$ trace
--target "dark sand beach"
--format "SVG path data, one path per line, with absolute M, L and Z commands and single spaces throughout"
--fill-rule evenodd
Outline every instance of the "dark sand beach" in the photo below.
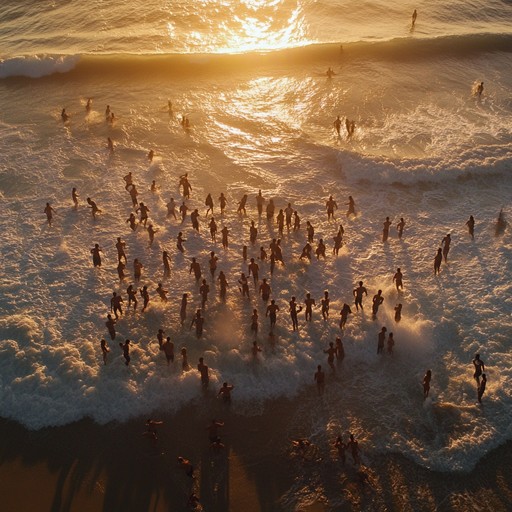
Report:
M 94 510 L 130 512 L 188 511 L 187 498 L 192 491 L 198 495 L 205 510 L 243 512 L 299 510 L 305 512 L 340 510 L 355 511 L 512 511 L 512 443 L 507 443 L 486 456 L 470 474 L 430 472 L 399 455 L 380 455 L 363 451 L 369 483 L 362 485 L 349 456 L 344 468 L 333 452 L 317 449 L 300 456 L 290 451 L 289 420 L 298 404 L 297 400 L 277 400 L 266 404 L 263 414 L 249 417 L 235 414 L 216 400 L 207 400 L 195 403 L 174 415 L 156 414 L 152 418 L 163 420 L 157 443 L 143 436 L 146 417 L 121 424 L 98 425 L 86 419 L 68 426 L 29 431 L 13 421 L 1 419 L 0 478 L 1 510 L 5 512 L 81 512 Z M 212 418 L 222 419 L 226 425 L 219 430 L 226 449 L 217 455 L 210 450 L 206 427 Z M 196 467 L 196 478 L 191 480 L 177 464 L 177 455 L 188 457 Z M 308 489 L 316 480 L 324 490 L 320 496 Z M 301 506 L 296 505 L 295 493 L 302 494 Z

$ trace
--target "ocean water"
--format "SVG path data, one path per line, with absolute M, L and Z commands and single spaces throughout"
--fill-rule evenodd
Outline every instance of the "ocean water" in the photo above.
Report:
M 32 428 L 66 424 L 87 416 L 102 424 L 160 410 L 173 411 L 202 396 L 195 364 L 202 355 L 210 368 L 212 390 L 225 381 L 235 384 L 233 410 L 258 415 L 268 399 L 303 395 L 303 406 L 291 420 L 290 436 L 307 437 L 327 451 L 336 434 L 356 433 L 368 461 L 373 453 L 399 452 L 426 467 L 444 471 L 470 470 L 483 455 L 512 437 L 511 268 L 512 243 L 509 228 L 496 237 L 495 226 L 498 211 L 510 212 L 512 157 L 512 7 L 510 2 L 299 2 L 295 1 L 193 2 L 75 2 L 8 2 L 4 8 L 0 44 L 0 195 L 1 199 L 0 414 Z M 242 299 L 236 282 L 248 264 L 242 260 L 242 246 L 247 244 L 249 259 L 278 235 L 277 225 L 257 216 L 255 197 L 259 189 L 281 209 L 290 202 L 302 219 L 302 230 L 281 236 L 285 262 L 271 278 L 268 263 L 260 263 L 260 278 L 269 277 L 273 297 L 280 306 L 274 346 L 269 343 L 265 306 L 251 285 L 251 299 Z M 118 323 L 107 366 L 103 365 L 98 340 L 109 337 L 104 325 L 112 291 L 124 291 L 131 282 L 134 257 L 145 265 L 140 286 L 147 284 L 152 298 L 147 312 L 127 312 Z M 206 274 L 212 249 L 230 284 L 226 304 L 219 301 L 217 284 L 212 283 L 202 340 L 187 328 L 200 299 L 195 279 L 189 274 L 190 258 L 197 257 Z M 342 335 L 347 358 L 331 376 L 323 351 L 339 334 L 339 311 L 360 279 L 368 289 L 364 314 L 353 312 Z M 132 210 L 122 177 L 131 170 L 142 200 L 150 207 L 150 220 L 158 230 L 152 247 L 142 226 L 133 233 L 125 222 Z M 310 325 L 301 313 L 299 333 L 292 333 L 287 304 L 293 294 L 302 302 L 307 291 L 319 302 L 325 289 L 331 294 L 331 316 L 326 323 L 316 308 Z M 171 196 L 180 204 L 179 176 L 187 171 L 193 188 L 188 206 L 201 212 L 201 233 L 166 216 L 166 204 Z M 224 191 L 229 202 L 224 217 L 215 205 L 216 222 L 231 229 L 229 250 L 210 240 L 203 201 L 210 191 L 215 199 Z M 308 219 L 328 245 L 326 260 L 299 261 Z M 180 358 L 169 368 L 155 338 L 160 327 L 174 340 L 177 355 L 186 346 L 193 370 L 182 373 Z M 486 364 L 488 383 L 483 405 L 478 405 L 471 361 L 478 351 Z M 433 259 L 446 233 L 453 235 L 450 255 L 439 276 L 433 275 Z M 261 354 L 252 361 L 249 324 L 253 307 L 259 309 Z M 377 334 L 383 325 L 396 335 L 394 356 L 376 354 Z M 127 280 L 119 284 L 115 243 L 119 235 L 127 243 Z M 337 138 L 332 124 L 337 115 L 356 120 L 355 136 Z M 401 216 L 408 222 L 401 242 L 393 226 L 387 244 L 380 237 L 386 215 L 396 224 Z M 326 367 L 327 387 L 319 398 L 312 380 L 318 363 Z M 345 229 L 345 245 L 337 258 L 332 253 L 332 240 L 341 221 Z M 187 323 L 179 326 L 179 304 L 183 293 L 190 293 Z M 117 342 L 132 339 L 131 366 L 126 368 Z M 326 220 L 325 202 L 331 194 L 339 204 L 335 222 Z M 385 299 L 375 321 L 371 316 L 371 298 L 381 288 Z M 433 373 L 430 398 L 423 402 L 421 382 L 427 368 Z M 103 250 L 102 269 L 94 269 L 89 251 L 98 242 Z M 391 280 L 398 266 L 404 274 L 404 291 L 398 295 Z M 171 276 L 163 279 L 162 250 L 171 255 Z M 52 228 L 47 226 L 43 209 L 48 201 L 56 211 Z M 102 212 L 94 221 L 84 199 L 94 198 Z M 169 301 L 163 304 L 154 291 L 160 281 L 169 291 Z M 348 195 L 356 200 L 357 217 L 345 217 Z M 243 193 L 249 196 L 246 217 L 235 212 Z M 177 232 L 186 234 L 185 255 L 175 250 Z M 259 227 L 256 246 L 249 244 L 250 220 Z M 471 214 L 476 222 L 474 242 L 464 225 Z M 71 187 L 77 187 L 81 203 L 76 211 L 71 202 Z M 104 122 L 106 104 L 116 113 L 113 125 Z M 394 323 L 394 306 L 403 303 L 402 322 Z M 472 94 L 475 82 L 486 84 L 481 99 Z M 307 486 L 292 499 L 307 502 L 310 496 Z M 187 114 L 192 128 L 185 132 L 178 121 Z M 409 27 L 413 8 L 419 9 L 415 28 Z M 116 144 L 112 155 L 107 148 L 107 136 Z M 331 80 L 324 75 L 329 66 L 337 73 Z M 152 164 L 145 157 L 151 148 L 156 153 Z M 63 107 L 71 118 L 63 123 L 60 114 Z M 92 98 L 92 111 L 86 114 L 86 98 Z M 155 194 L 149 190 L 152 179 L 160 187 Z

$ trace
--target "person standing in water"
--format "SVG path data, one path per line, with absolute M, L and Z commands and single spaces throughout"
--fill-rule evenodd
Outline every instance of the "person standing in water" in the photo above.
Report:
M 341 136 L 341 129 L 342 123 L 339 114 L 333 124 L 334 127 L 337 133 L 339 139 Z
M 386 217 L 386 219 L 384 223 L 383 224 L 382 241 L 385 242 L 388 240 L 389 233 L 389 229 L 392 223 L 389 218 L 390 217 Z
M 397 270 L 393 278 L 393 282 L 395 282 L 397 291 L 403 290 L 403 275 L 400 268 L 397 268 Z
M 451 239 L 451 235 L 448 233 L 442 240 L 441 244 L 443 249 L 442 253 L 444 258 L 444 261 L 447 262 L 447 257 L 450 249 Z
M 480 384 L 480 377 L 485 370 L 485 366 L 483 361 L 480 358 L 480 354 L 477 353 L 472 361 L 474 366 L 475 370 L 473 377 L 477 381 L 478 387 Z
M 438 250 L 434 260 L 434 271 L 435 275 L 439 274 L 440 273 L 440 269 L 443 257 L 442 250 L 442 248 L 438 248 Z
M 366 296 L 368 295 L 367 290 L 363 285 L 363 281 L 359 281 L 359 286 L 355 289 L 353 291 L 353 296 L 355 297 L 355 301 L 356 311 L 359 311 L 359 306 L 363 311 L 362 297 L 363 299 L 363 292 Z
M 483 373 L 482 376 L 482 381 L 479 383 L 478 388 L 478 401 L 480 404 L 482 400 L 481 400 L 486 388 L 487 378 L 485 373 Z
M 416 22 L 417 16 L 417 11 L 415 8 L 412 15 L 412 19 L 411 28 L 414 28 Z
M 423 379 L 423 394 L 425 400 L 429 395 L 430 387 L 430 383 L 432 375 L 431 369 L 427 370 L 425 375 Z
M 402 238 L 405 225 L 406 224 L 403 218 L 404 217 L 401 217 L 399 222 L 396 227 L 398 232 L 398 236 L 400 240 Z
M 51 204 L 47 202 L 45 207 L 44 212 L 45 213 L 47 218 L 47 222 L 50 227 L 52 226 L 52 221 L 53 215 L 55 212 L 55 210 L 49 205 Z
M 347 210 L 346 216 L 348 217 L 351 215 L 356 215 L 355 208 L 355 203 L 352 197 L 353 196 L 349 196 L 349 202 L 347 203 L 348 207 L 348 212 Z
M 110 351 L 108 347 L 107 342 L 105 339 L 101 339 L 100 342 L 100 347 L 102 352 L 102 356 L 104 364 L 105 366 L 107 363 L 107 356 L 109 352 Z
M 474 240 L 474 229 L 475 223 L 473 215 L 470 215 L 469 219 L 466 223 L 466 225 L 468 228 L 469 233 L 472 239 Z
M 125 366 L 129 366 L 131 360 L 130 355 L 130 340 L 126 339 L 124 345 L 123 343 L 119 343 L 120 348 L 123 350 L 123 356 L 125 360 Z

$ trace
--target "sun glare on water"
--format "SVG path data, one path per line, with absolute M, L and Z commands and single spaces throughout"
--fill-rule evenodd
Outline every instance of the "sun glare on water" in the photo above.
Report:
M 243 53 L 251 51 L 267 51 L 298 46 L 306 44 L 303 40 L 303 16 L 301 4 L 295 0 L 243 0 L 235 2 L 212 0 L 206 0 L 201 6 L 200 11 L 205 23 L 212 30 L 191 30 L 188 35 L 191 51 L 198 51 L 218 53 Z M 170 23 L 168 27 L 169 37 L 173 38 L 174 30 Z

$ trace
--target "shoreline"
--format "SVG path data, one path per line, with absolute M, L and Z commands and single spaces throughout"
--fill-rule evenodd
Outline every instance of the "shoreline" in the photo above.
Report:
M 165 422 L 158 429 L 157 443 L 143 436 L 146 418 L 134 419 L 125 423 L 111 423 L 101 426 L 86 418 L 66 426 L 30 431 L 12 420 L 0 419 L 1 444 L 0 493 L 4 512 L 118 510 L 140 512 L 144 511 L 191 510 L 186 499 L 194 491 L 206 511 L 287 511 L 318 512 L 334 510 L 461 511 L 477 510 L 502 511 L 512 510 L 512 442 L 508 441 L 485 456 L 470 473 L 442 473 L 430 471 L 399 454 L 379 454 L 365 453 L 363 471 L 368 475 L 368 484 L 362 485 L 348 455 L 346 465 L 318 450 L 302 457 L 290 451 L 289 422 L 301 396 L 293 399 L 278 399 L 267 403 L 260 416 L 244 416 L 234 413 L 220 401 L 198 400 L 176 413 L 151 416 Z M 219 433 L 226 449 L 215 454 L 210 449 L 206 427 L 213 417 L 225 422 Z M 177 464 L 178 454 L 190 459 L 196 467 L 196 477 L 191 480 Z

